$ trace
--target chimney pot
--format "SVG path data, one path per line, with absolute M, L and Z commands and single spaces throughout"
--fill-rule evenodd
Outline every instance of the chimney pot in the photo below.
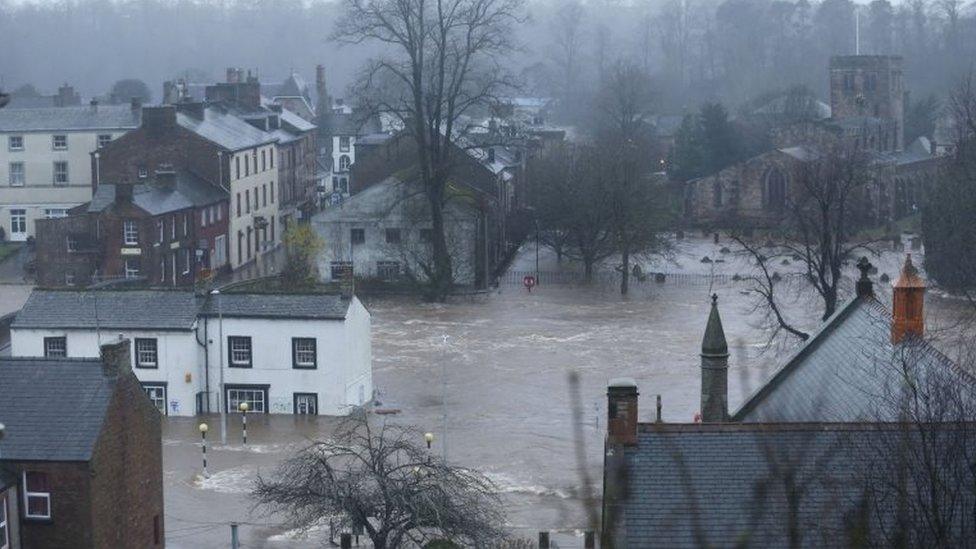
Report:
M 636 382 L 630 378 L 617 378 L 610 380 L 608 386 L 608 432 L 607 439 L 609 444 L 637 445 L 638 412 L 638 398 L 639 394 Z

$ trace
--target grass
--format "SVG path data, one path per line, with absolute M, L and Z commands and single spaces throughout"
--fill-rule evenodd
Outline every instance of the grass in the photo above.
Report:
M 2 262 L 19 251 L 23 244 L 18 243 L 8 242 L 0 242 L 0 262 Z

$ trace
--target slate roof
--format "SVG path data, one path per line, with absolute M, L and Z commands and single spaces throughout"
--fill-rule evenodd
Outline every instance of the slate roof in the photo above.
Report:
M 131 329 L 190 330 L 196 319 L 198 308 L 197 299 L 192 292 L 172 290 L 53 290 L 35 289 L 31 294 L 11 325 L 11 329 L 26 328 L 85 329 Z
M 186 113 L 177 112 L 177 123 L 182 127 L 228 150 L 233 151 L 249 148 L 274 142 L 276 138 L 270 134 L 256 128 L 237 116 L 218 106 L 207 106 L 204 110 L 203 118 L 199 119 Z
M 805 487 L 798 499 L 797 518 L 802 547 L 834 547 L 843 545 L 846 535 L 844 520 L 860 498 L 871 461 L 864 456 L 896 444 L 883 437 L 904 437 L 904 431 L 886 424 L 810 423 L 786 423 L 778 424 L 640 424 L 637 445 L 622 450 L 614 449 L 608 453 L 608 483 L 623 478 L 626 491 L 618 496 L 622 500 L 615 514 L 616 547 L 698 548 L 703 547 L 789 547 L 789 521 L 784 476 L 787 472 L 794 475 L 795 485 Z
M 225 291 L 218 297 L 210 296 L 202 307 L 201 315 L 214 317 L 220 314 L 226 317 L 253 318 L 337 320 L 345 319 L 350 301 L 335 294 L 278 294 L 236 293 Z
M 891 312 L 874 298 L 855 298 L 840 309 L 757 391 L 732 416 L 732 420 L 750 422 L 830 421 L 834 422 L 857 421 L 898 420 L 894 405 L 900 398 L 904 377 L 902 365 L 912 364 L 917 375 L 943 375 L 976 386 L 976 381 L 928 343 L 923 341 L 895 347 L 891 342 Z
M 0 363 L 0 416 L 6 427 L 6 434 L 0 441 L 0 456 L 3 460 L 88 461 L 101 430 L 107 408 L 115 388 L 116 378 L 103 376 L 101 361 L 96 359 L 1 358 Z
M 141 118 L 141 111 L 132 109 L 129 105 L 120 106 L 110 105 L 99 105 L 97 109 L 87 106 L 5 109 L 0 110 L 0 132 L 54 131 L 107 130 L 132 129 L 139 127 Z
M 157 181 L 133 186 L 132 202 L 151 215 L 158 215 L 190 208 L 208 205 L 227 199 L 228 193 L 219 187 L 210 184 L 192 173 L 180 171 L 176 173 L 171 181 L 159 176 Z M 103 182 L 96 190 L 88 207 L 88 212 L 100 212 L 115 203 L 117 185 Z

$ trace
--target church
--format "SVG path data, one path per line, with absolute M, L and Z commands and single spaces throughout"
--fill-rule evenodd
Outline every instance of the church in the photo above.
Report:
M 818 160 L 833 146 L 840 144 L 862 151 L 868 165 L 871 179 L 869 186 L 871 211 L 866 213 L 879 224 L 894 221 L 913 214 L 919 209 L 924 182 L 932 176 L 939 164 L 935 145 L 925 137 L 920 137 L 906 146 L 904 142 L 905 98 L 901 57 L 878 55 L 833 56 L 829 63 L 830 117 L 807 120 L 775 129 L 772 136 L 773 149 L 710 175 L 686 182 L 684 198 L 685 213 L 698 225 L 716 228 L 748 227 L 765 228 L 776 226 L 788 212 L 788 205 L 798 192 L 797 178 L 805 165 Z

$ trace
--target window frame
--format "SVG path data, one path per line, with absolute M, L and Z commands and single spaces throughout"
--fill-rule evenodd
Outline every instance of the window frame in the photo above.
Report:
M 22 161 L 13 161 L 8 163 L 8 185 L 11 187 L 23 187 L 26 183 L 26 164 Z M 17 173 L 19 177 L 19 181 L 15 183 L 14 176 L 14 166 L 18 166 L 19 170 Z
M 168 382 L 140 382 L 140 386 L 147 397 L 153 404 L 155 408 L 159 411 L 161 415 L 166 416 L 168 415 Z M 149 395 L 148 389 L 162 389 L 162 408 L 156 405 L 156 399 Z
M 44 358 L 68 358 L 67 347 L 67 336 L 50 336 L 43 338 L 43 348 Z M 63 354 L 53 354 L 50 350 L 50 344 L 60 342 L 62 343 L 62 350 Z
M 23 135 L 9 135 L 8 138 L 8 151 L 13 152 L 20 152 L 25 150 L 25 143 Z M 20 146 L 14 146 L 14 141 L 15 139 L 19 140 Z
M 233 368 L 253 368 L 253 344 L 251 336 L 241 336 L 227 335 L 228 367 Z M 247 358 L 246 362 L 242 361 L 236 361 L 234 358 L 234 342 L 244 342 L 246 341 L 247 345 Z
M 98 134 L 96 140 L 97 138 L 97 148 L 102 148 L 108 145 L 112 140 L 112 134 Z
M 141 264 L 140 264 L 133 268 L 130 267 L 130 262 L 137 262 L 137 259 L 125 259 L 123 266 L 124 266 L 124 278 L 128 279 L 139 278 L 141 269 Z
M 350 243 L 353 245 L 363 245 L 366 243 L 365 234 L 365 228 L 350 228 Z M 360 238 L 356 238 L 356 234 L 360 236 Z
M 301 392 L 295 392 L 293 395 L 293 415 L 319 415 L 318 395 L 317 393 Z M 298 402 L 299 398 L 308 398 L 308 396 L 312 398 L 314 409 L 314 413 L 300 413 L 298 410 Z
M 52 520 L 52 513 L 50 485 L 48 474 L 42 471 L 32 471 L 24 470 L 22 474 L 24 509 L 24 518 L 28 520 L 44 521 L 48 521 Z M 40 475 L 43 475 L 48 491 L 44 492 L 36 491 L 32 491 L 28 482 L 28 473 Z M 43 498 L 46 502 L 47 513 L 43 515 L 32 514 L 29 503 L 32 498 Z
M 52 164 L 52 185 L 54 186 L 61 187 L 70 185 L 70 176 L 69 163 L 64 160 L 55 160 Z M 63 181 L 58 177 L 63 175 Z M 63 171 L 58 169 L 63 166 Z
M 52 150 L 60 151 L 64 151 L 68 150 L 68 143 L 67 134 L 52 134 Z M 58 146 L 59 138 L 63 141 L 63 146 Z
M 123 221 L 122 233 L 123 231 L 123 244 L 126 246 L 139 246 L 139 233 L 137 220 L 127 219 Z
M 312 370 L 317 369 L 317 339 L 313 337 L 291 337 L 292 346 L 292 365 L 293 369 L 301 369 Z M 299 362 L 299 353 L 308 353 L 309 349 L 299 350 L 298 345 L 311 342 L 311 362 Z
M 270 413 L 269 388 L 270 384 L 226 384 L 224 387 L 224 406 L 227 413 L 240 413 L 238 407 L 241 399 L 237 398 L 234 406 L 230 405 L 232 400 L 229 396 L 231 391 L 249 391 L 262 393 L 262 399 L 263 409 L 259 410 L 254 406 L 249 404 L 249 413 Z M 254 402 L 253 398 L 248 400 Z
M 135 367 L 141 369 L 159 369 L 158 338 L 134 338 L 134 343 L 133 347 L 134 351 L 134 359 Z M 151 351 L 146 350 L 147 353 L 151 352 L 154 357 L 153 362 L 143 362 L 142 358 L 139 354 L 144 351 L 140 348 L 140 344 L 147 344 L 151 343 L 152 347 Z

